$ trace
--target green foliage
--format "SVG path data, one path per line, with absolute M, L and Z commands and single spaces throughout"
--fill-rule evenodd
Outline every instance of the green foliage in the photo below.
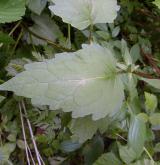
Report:
M 159 145 L 160 136 L 159 132 L 160 128 L 160 100 L 160 29 L 160 19 L 159 0 L 146 1 L 133 0 L 34 0 L 0 0 L 0 99 L 0 165 L 17 164 L 35 164 L 39 165 L 43 164 L 48 165 L 117 165 L 159 165 L 160 143 Z
M 0 3 L 0 23 L 3 23 L 16 21 L 21 19 L 21 18 L 25 13 L 25 1 L 23 0 L 15 0 L 17 1 L 13 0 L 15 1 L 11 0 L 1 0 Z

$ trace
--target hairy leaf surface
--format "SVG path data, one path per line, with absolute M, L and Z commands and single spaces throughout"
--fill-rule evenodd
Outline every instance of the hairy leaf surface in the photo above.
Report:
M 85 29 L 87 27 L 92 24 L 101 23 L 113 23 L 113 22 L 117 15 L 117 11 L 119 10 L 119 6 L 117 4 L 117 0 L 72 0 L 54 0 L 55 5 L 50 6 L 49 8 L 55 15 L 60 16 L 63 20 L 64 22 L 68 23 L 77 28 L 81 30 Z
M 124 97 L 123 84 L 120 77 L 117 73 L 116 66 L 116 61 L 113 55 L 109 49 L 104 48 L 97 44 L 93 44 L 91 45 L 83 45 L 82 49 L 76 52 L 72 53 L 63 53 L 57 54 L 55 58 L 50 60 L 25 65 L 26 70 L 4 84 L 0 86 L 0 89 L 3 90 L 14 91 L 18 95 L 27 97 L 32 99 L 32 103 L 40 105 L 49 105 L 51 109 L 58 109 L 62 108 L 66 112 L 71 112 L 72 110 L 72 115 L 74 118 L 81 117 L 88 115 L 92 115 L 93 120 L 97 120 L 106 116 L 111 115 L 117 112 L 120 108 Z

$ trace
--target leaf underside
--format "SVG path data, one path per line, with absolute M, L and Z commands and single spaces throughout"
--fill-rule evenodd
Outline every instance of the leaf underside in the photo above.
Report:
M 116 61 L 113 56 L 110 50 L 106 48 L 104 48 L 97 44 L 92 44 L 90 45 L 83 45 L 82 49 L 76 52 L 72 53 L 63 53 L 57 54 L 54 59 L 34 63 L 25 65 L 26 70 L 2 85 L 0 86 L 0 90 L 14 91 L 16 95 L 23 96 L 27 97 L 32 99 L 33 104 L 44 105 L 49 105 L 52 110 L 63 108 L 61 109 L 65 112 L 72 112 L 73 118 L 83 117 L 87 115 L 92 115 L 93 120 L 97 120 L 106 116 L 111 115 L 117 112 L 120 108 L 122 104 L 124 97 L 123 85 L 119 75 L 116 74 Z

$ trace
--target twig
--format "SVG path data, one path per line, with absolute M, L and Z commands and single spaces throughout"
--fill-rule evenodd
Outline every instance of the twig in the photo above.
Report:
M 36 156 L 38 163 L 38 165 L 42 165 L 39 155 L 40 155 L 38 150 L 36 142 L 34 137 L 33 132 L 30 121 L 29 120 L 27 116 L 27 113 L 25 105 L 23 99 L 22 101 L 22 105 L 24 112 L 24 113 L 26 117 L 27 125 L 28 123 L 29 130 L 33 144 L 35 151 Z
M 24 126 L 24 122 L 22 114 L 22 109 L 20 103 L 19 104 L 20 117 L 21 119 L 22 130 L 24 141 L 25 149 L 27 161 L 28 165 L 30 165 L 30 161 L 27 147 L 28 144 L 27 143 L 25 131 Z
M 9 36 L 11 36 L 21 23 L 21 21 L 17 21 L 19 22 L 14 26 L 12 30 L 10 31 Z
M 33 165 L 37 165 L 36 164 L 34 160 L 30 149 L 28 143 L 27 145 L 28 151 L 30 155 Z
M 11 55 L 13 55 L 13 54 L 16 49 L 16 48 L 19 43 L 19 42 L 22 37 L 23 33 L 23 29 L 21 29 L 21 31 L 14 46 L 11 52 Z

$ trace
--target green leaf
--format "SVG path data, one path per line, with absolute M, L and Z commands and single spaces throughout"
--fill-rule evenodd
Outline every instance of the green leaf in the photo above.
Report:
M 139 77 L 138 76 L 139 79 L 144 81 L 155 88 L 160 89 L 160 80 L 158 79 L 150 79 Z
M 22 72 L 12 79 L 0 86 L 0 90 L 4 90 L 13 91 L 18 95 L 27 97 L 32 99 L 32 104 L 45 105 L 49 105 L 53 110 L 62 108 L 64 112 L 68 112 L 72 111 L 73 118 L 83 117 L 87 115 L 92 115 L 93 120 L 97 120 L 103 118 L 108 115 L 111 116 L 117 112 L 121 108 L 124 97 L 124 89 L 123 84 L 121 78 L 117 73 L 116 66 L 116 61 L 113 56 L 112 52 L 108 49 L 96 44 L 89 45 L 83 45 L 82 49 L 76 52 L 72 53 L 65 53 L 57 54 L 55 59 L 47 60 L 43 62 L 39 62 L 25 65 L 26 71 Z
M 93 163 L 97 160 L 99 156 L 101 156 L 104 151 L 104 145 L 103 138 L 99 136 L 95 136 L 91 142 L 87 144 L 86 145 L 83 150 L 84 160 L 84 164 L 87 165 L 93 165 Z
M 158 102 L 157 97 L 155 95 L 145 92 L 145 106 L 147 110 L 147 111 L 152 112 L 154 112 L 157 106 Z
M 5 97 L 0 95 L 0 104 L 5 98 Z
M 155 113 L 153 114 L 149 117 L 149 120 L 152 125 L 160 125 L 160 113 Z
M 85 29 L 87 27 L 92 24 L 101 23 L 113 23 L 113 22 L 117 15 L 117 11 L 119 10 L 119 6 L 117 4 L 117 0 L 101 0 L 97 1 L 93 0 L 84 0 L 86 1 L 78 0 L 67 0 L 69 1 L 63 0 L 54 0 L 55 5 L 50 6 L 49 8 L 55 15 L 60 16 L 63 20 L 63 21 L 72 25 L 72 26 L 77 28 L 81 30 Z M 64 7 L 65 5 L 65 9 Z
M 160 0 L 155 0 L 153 3 L 160 9 Z
M 122 165 L 122 163 L 115 155 L 115 153 L 114 155 L 111 151 L 110 153 L 106 153 L 100 156 L 93 165 Z
M 61 149 L 65 152 L 72 152 L 80 148 L 81 146 L 81 144 L 77 142 L 67 141 L 65 141 L 61 143 Z
M 132 63 L 132 59 L 128 48 L 127 43 L 126 41 L 122 39 L 121 43 L 122 49 L 121 47 L 122 53 L 122 55 L 124 60 L 127 65 L 131 65 Z
M 0 23 L 4 23 L 13 22 L 21 19 L 21 18 L 25 13 L 25 0 L 0 0 Z
M 15 43 L 14 42 L 13 38 L 12 38 L 6 33 L 0 32 L 0 43 L 11 44 Z
M 87 140 L 92 138 L 95 133 L 96 133 L 98 129 L 103 133 L 108 127 L 109 122 L 108 118 L 101 119 L 96 121 L 93 121 L 90 116 L 85 117 L 76 119 L 74 119 L 72 120 L 70 128 L 72 133 L 73 133 L 73 134 L 72 138 L 79 141 L 81 143 L 85 142 Z
M 125 146 L 119 145 L 119 151 L 120 157 L 124 162 L 128 164 L 135 160 L 137 157 L 137 155 L 135 151 L 131 148 L 127 146 Z
M 137 159 L 140 156 L 143 151 L 144 145 L 146 138 L 146 126 L 144 121 L 138 116 L 133 116 L 131 120 L 131 122 L 129 130 L 128 139 L 128 143 L 129 147 L 133 149 L 137 155 Z
M 140 48 L 139 44 L 136 44 L 132 46 L 130 52 L 131 58 L 132 56 L 133 63 L 137 62 L 137 60 L 141 59 Z
M 34 25 L 28 29 L 30 29 L 30 30 L 37 34 L 40 34 L 41 36 L 54 42 L 57 38 L 59 38 L 63 37 L 63 35 L 59 28 L 56 24 L 49 16 L 50 15 L 44 14 L 40 15 L 42 16 L 34 15 L 33 13 L 32 18 L 33 22 L 34 20 Z M 38 39 L 32 35 L 30 38 L 29 34 L 26 39 L 27 39 L 28 43 L 31 43 L 37 45 L 46 45 L 46 42 L 40 39 Z
M 129 165 L 159 165 L 159 163 L 157 162 L 153 162 L 152 160 L 146 159 L 142 159 L 144 160 L 139 160 L 136 162 Z
M 47 3 L 47 0 L 29 0 L 28 4 L 27 5 L 30 10 L 35 13 L 39 15 L 40 15 L 43 10 L 45 7 Z

